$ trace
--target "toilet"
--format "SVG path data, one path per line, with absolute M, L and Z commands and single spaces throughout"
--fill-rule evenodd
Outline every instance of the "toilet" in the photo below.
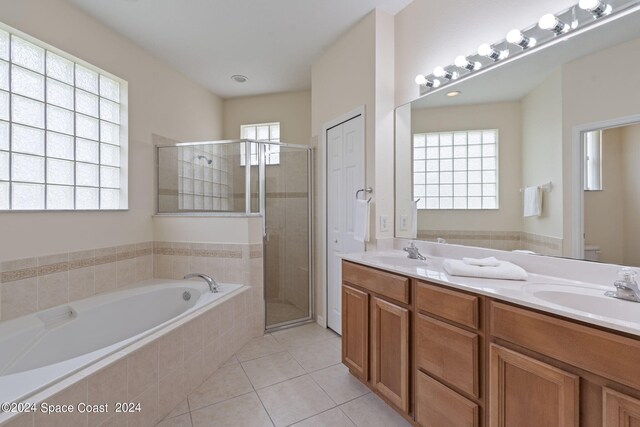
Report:
M 585 245 L 584 250 L 584 259 L 590 261 L 599 261 L 600 249 L 600 247 L 596 245 Z

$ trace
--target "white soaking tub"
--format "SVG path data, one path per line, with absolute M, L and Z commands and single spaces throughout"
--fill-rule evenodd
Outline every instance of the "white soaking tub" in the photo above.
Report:
M 200 308 L 213 303 L 223 297 L 240 289 L 243 285 L 221 284 L 218 293 L 211 293 L 205 281 L 189 280 L 154 280 L 143 281 L 139 287 L 96 296 L 49 309 L 11 320 L 0 322 L 0 402 L 14 402 L 21 401 L 45 387 L 175 322 Z

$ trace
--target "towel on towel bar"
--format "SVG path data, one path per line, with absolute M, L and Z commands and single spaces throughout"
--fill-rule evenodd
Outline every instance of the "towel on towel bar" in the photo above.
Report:
M 524 217 L 540 216 L 542 212 L 542 190 L 538 185 L 533 187 L 528 187 L 524 189 Z
M 370 217 L 370 199 L 366 200 L 358 199 L 356 202 L 354 216 L 354 240 L 361 242 L 369 242 Z
M 416 239 L 417 237 L 417 233 L 418 211 L 418 201 L 412 201 L 410 205 L 411 217 L 411 226 L 409 236 L 409 238 Z
M 460 260 L 450 259 L 446 259 L 443 263 L 443 268 L 449 275 L 471 277 L 496 279 L 511 280 L 527 280 L 528 276 L 526 271 L 522 268 L 509 262 L 503 261 L 499 261 L 499 266 L 484 266 L 470 265 Z

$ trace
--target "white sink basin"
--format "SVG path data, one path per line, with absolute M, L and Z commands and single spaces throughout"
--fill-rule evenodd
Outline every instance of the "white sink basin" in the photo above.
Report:
M 523 287 L 524 291 L 537 298 L 553 304 L 599 316 L 636 323 L 640 323 L 640 303 L 621 300 L 605 296 L 604 293 L 613 288 L 603 287 L 586 287 L 574 285 L 556 284 L 528 284 Z
M 381 263 L 394 266 L 407 267 L 427 267 L 427 261 L 407 258 L 406 256 L 396 255 L 376 255 L 374 256 L 370 256 L 369 259 L 375 262 Z

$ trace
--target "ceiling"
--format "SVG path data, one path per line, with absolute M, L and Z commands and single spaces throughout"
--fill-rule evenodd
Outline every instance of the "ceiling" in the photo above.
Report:
M 151 52 L 189 77 L 224 98 L 307 89 L 311 87 L 311 65 L 316 58 L 354 24 L 376 7 L 394 15 L 412 1 L 409 0 L 171 0 L 67 0 L 143 48 Z M 230 80 L 235 73 L 249 77 L 248 82 L 240 84 Z

